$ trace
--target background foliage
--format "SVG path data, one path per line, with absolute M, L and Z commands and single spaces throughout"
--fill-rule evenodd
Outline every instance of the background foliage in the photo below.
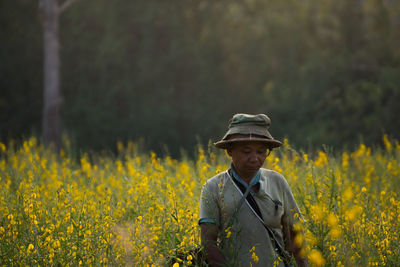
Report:
M 96 149 L 114 147 L 116 140 L 132 140 L 144 138 L 144 147 L 158 151 L 164 150 L 167 143 L 171 154 L 178 154 L 180 148 L 192 149 L 198 140 L 205 142 L 210 138 L 216 140 L 221 137 L 232 114 L 237 112 L 268 113 L 272 120 L 271 133 L 278 138 L 288 137 L 295 146 L 353 144 L 361 138 L 368 144 L 379 143 L 383 132 L 399 139 L 400 127 L 397 117 L 400 112 L 400 2 L 391 0 L 338 1 L 330 0 L 285 1 L 271 0 L 214 1 L 172 0 L 163 1 L 149 0 L 82 0 L 75 3 L 62 15 L 61 26 L 62 92 L 63 96 L 62 117 L 63 130 L 72 137 L 79 147 Z M 16 0 L 0 2 L 0 139 L 39 134 L 42 105 L 42 38 L 41 17 L 37 1 Z

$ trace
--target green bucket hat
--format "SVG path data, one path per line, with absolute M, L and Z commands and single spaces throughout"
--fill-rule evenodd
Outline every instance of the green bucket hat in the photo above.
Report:
M 237 142 L 250 141 L 254 141 L 263 142 L 267 144 L 269 148 L 275 148 L 280 146 L 283 144 L 279 141 L 274 139 L 269 132 L 268 129 L 271 123 L 271 122 L 268 116 L 264 114 L 250 115 L 252 114 L 235 114 L 230 121 L 229 125 L 228 130 L 222 139 L 214 144 L 217 148 L 225 149 L 228 148 L 231 143 Z

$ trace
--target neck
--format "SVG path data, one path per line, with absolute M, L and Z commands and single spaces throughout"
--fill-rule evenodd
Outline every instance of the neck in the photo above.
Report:
M 237 170 L 237 167 L 236 169 L 232 163 L 232 166 L 237 174 L 238 174 L 240 178 L 248 184 L 250 184 L 251 181 L 254 176 L 257 172 L 247 173 L 243 173 Z

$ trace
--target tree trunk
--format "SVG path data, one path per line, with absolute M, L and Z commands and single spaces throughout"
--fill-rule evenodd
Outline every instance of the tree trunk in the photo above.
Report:
M 59 14 L 58 5 L 56 0 L 42 0 L 44 21 L 43 19 L 44 45 L 44 82 L 43 103 L 42 126 L 42 137 L 45 145 L 54 144 L 58 150 L 60 146 L 60 107 L 61 103 L 60 84 L 60 67 L 59 44 Z

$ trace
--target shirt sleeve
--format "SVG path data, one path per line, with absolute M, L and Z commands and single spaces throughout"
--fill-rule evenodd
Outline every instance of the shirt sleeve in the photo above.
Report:
M 213 185 L 214 184 L 209 181 L 203 186 L 200 199 L 199 216 L 199 224 L 204 223 L 213 223 L 219 226 L 220 220 L 219 221 L 220 215 L 219 208 L 217 198 L 218 194 Z

